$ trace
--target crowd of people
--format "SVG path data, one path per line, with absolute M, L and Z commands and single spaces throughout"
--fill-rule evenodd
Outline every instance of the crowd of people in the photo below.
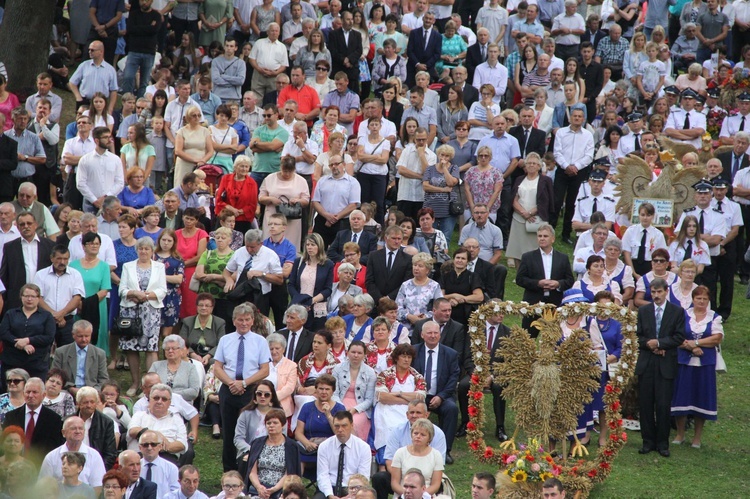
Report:
M 745 226 L 750 226 L 750 134 L 745 129 L 750 92 L 735 93 L 737 109 L 721 110 L 719 98 L 750 62 L 749 12 L 743 2 L 636 0 L 589 1 L 309 0 L 71 0 L 58 2 L 47 71 L 37 75 L 37 92 L 22 102 L 0 64 L 0 259 L 2 367 L 3 493 L 24 498 L 35 487 L 62 497 L 199 498 L 200 471 L 193 465 L 201 423 L 222 443 L 222 499 L 248 495 L 263 498 L 307 498 L 300 476 L 315 483 L 314 498 L 424 497 L 449 493 L 454 441 L 466 435 L 472 356 L 466 335 L 469 318 L 482 302 L 505 299 L 507 267 L 516 267 L 515 285 L 528 303 L 616 303 L 638 310 L 641 453 L 669 454 L 670 417 L 676 417 L 677 432 L 671 444 L 682 444 L 693 426 L 692 446 L 700 449 L 705 421 L 717 419 L 716 372 L 722 368 L 720 345 L 732 308 L 735 278 L 747 285 L 750 269 Z M 663 169 L 663 138 L 700 149 L 714 112 L 726 112 L 716 140 L 730 149 L 706 161 L 692 151 L 676 159 L 686 166 L 706 166 L 706 178 L 693 186 L 695 206 L 664 221 L 648 201 L 637 206 L 636 216 L 617 212 L 618 167 L 627 156 L 643 158 L 656 181 Z M 600 445 L 607 441 L 601 397 L 612 365 L 618 363 L 622 334 L 617 320 L 604 316 L 562 322 L 563 335 L 585 328 L 601 361 L 601 389 L 583 411 L 576 433 L 586 444 L 598 418 Z M 496 438 L 507 440 L 502 382 L 491 379 Z M 494 357 L 507 329 L 500 314 L 486 319 L 487 348 Z M 492 475 L 475 475 L 471 496 L 485 499 L 497 488 Z M 571 246 L 572 258 L 553 247 L 559 221 L 563 244 Z M 110 379 L 114 370 L 130 371 L 128 388 Z M 545 488 L 545 497 L 564 497 L 559 481 Z M 64 107 L 60 91 L 71 92 L 77 108 Z

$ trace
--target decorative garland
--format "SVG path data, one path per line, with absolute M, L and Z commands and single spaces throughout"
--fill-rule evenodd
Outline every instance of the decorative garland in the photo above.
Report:
M 487 317 L 499 314 L 525 317 L 543 316 L 534 324 L 540 328 L 539 345 L 521 328 L 515 327 L 509 337 L 501 339 L 501 348 L 512 355 L 503 356 L 508 363 L 529 361 L 512 356 L 513 352 L 523 352 L 535 347 L 537 357 L 545 348 L 545 341 L 554 341 L 552 348 L 562 337 L 560 321 L 569 318 L 585 316 L 603 316 L 618 320 L 622 325 L 623 341 L 618 371 L 607 383 L 603 397 L 606 419 L 610 435 L 606 445 L 600 448 L 594 460 L 563 461 L 551 472 L 563 482 L 567 490 L 580 493 L 578 497 L 587 497 L 594 484 L 602 482 L 611 474 L 612 463 L 627 440 L 622 421 L 620 396 L 635 372 L 635 366 L 638 354 L 636 329 L 637 314 L 620 305 L 610 304 L 570 303 L 559 308 L 552 304 L 535 304 L 494 301 L 483 305 L 473 313 L 469 321 L 469 335 L 475 369 L 471 379 L 468 411 L 470 418 L 467 428 L 467 440 L 469 447 L 479 461 L 498 465 L 501 469 L 506 471 L 517 465 L 522 453 L 510 453 L 502 449 L 495 449 L 486 443 L 483 430 L 485 421 L 483 389 L 491 372 L 491 360 L 487 345 L 485 326 Z M 510 491 L 502 497 L 533 497 L 539 491 L 531 492 L 528 482 L 524 482 L 514 491 Z M 501 377 L 500 383 L 506 387 L 526 380 Z M 523 427 L 519 423 L 519 411 L 516 410 L 517 425 Z M 574 334 L 587 334 L 579 328 Z M 531 439 L 538 435 L 526 435 Z M 508 460 L 514 454 L 517 459 Z M 522 452 L 528 448 L 522 445 Z

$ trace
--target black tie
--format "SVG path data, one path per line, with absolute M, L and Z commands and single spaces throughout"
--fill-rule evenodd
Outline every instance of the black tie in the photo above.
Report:
M 742 116 L 740 125 L 739 127 L 739 131 L 744 131 L 745 121 L 745 116 Z
M 149 481 L 153 481 L 152 478 L 152 469 L 154 465 L 154 463 L 147 463 L 146 466 L 147 466 L 147 470 L 145 479 Z
M 592 208 L 592 214 L 598 211 L 597 199 L 595 198 L 594 197 Z
M 690 125 L 689 112 L 686 112 L 686 114 L 683 129 L 690 129 Z
M 699 227 L 702 235 L 703 233 L 704 235 L 704 210 L 701 210 L 699 220 Z
M 429 31 L 425 29 L 424 32 L 425 45 L 425 49 L 427 48 L 429 41 Z
M 357 237 L 358 237 L 356 233 L 353 233 L 352 236 L 352 242 L 357 243 Z
M 431 388 L 431 381 L 432 363 L 433 357 L 432 359 L 433 350 L 428 350 L 428 357 L 426 365 L 425 375 L 426 387 L 427 392 L 429 392 Z
M 483 45 L 481 47 L 481 58 L 482 62 L 486 62 L 487 55 L 486 51 L 486 47 L 487 46 Z
M 340 446 L 340 453 L 338 463 L 336 482 L 335 486 L 334 493 L 340 495 L 341 490 L 344 476 L 345 452 L 346 445 L 342 443 Z
M 687 242 L 685 249 L 685 253 L 684 256 L 683 261 L 690 259 L 691 259 L 693 250 L 693 244 L 692 240 L 688 239 Z
M 635 136 L 634 143 L 635 151 L 641 151 L 641 145 L 639 139 L 639 135 L 641 134 L 636 133 Z
M 294 353 L 295 349 L 296 337 L 297 333 L 295 332 L 291 332 L 288 351 L 287 356 L 287 358 L 293 361 L 294 359 Z
M 525 158 L 527 144 L 529 137 L 529 131 L 528 129 L 524 129 L 524 140 L 523 151 L 523 155 Z
M 640 245 L 638 253 L 638 260 L 643 261 L 645 261 L 646 248 L 647 234 L 647 229 L 643 229 L 643 234 Z
M 390 271 L 393 263 L 393 252 L 391 251 L 389 251 L 387 265 L 387 270 Z

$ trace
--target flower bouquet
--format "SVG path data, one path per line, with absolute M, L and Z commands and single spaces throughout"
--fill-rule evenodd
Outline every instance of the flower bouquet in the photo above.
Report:
M 501 461 L 505 469 L 501 471 L 500 477 L 507 485 L 504 489 L 508 492 L 515 489 L 513 494 L 521 497 L 528 494 L 541 493 L 542 483 L 549 478 L 556 477 L 562 473 L 562 466 L 533 438 L 527 445 L 521 444 L 516 451 L 505 452 L 501 454 Z

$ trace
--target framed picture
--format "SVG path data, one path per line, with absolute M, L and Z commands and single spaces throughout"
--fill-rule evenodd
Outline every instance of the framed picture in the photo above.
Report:
M 631 217 L 631 222 L 634 226 L 640 223 L 638 213 L 641 204 L 645 203 L 649 203 L 653 205 L 655 209 L 655 214 L 653 224 L 656 227 L 672 227 L 674 224 L 674 204 L 673 200 L 665 199 L 658 199 L 636 198 L 633 201 L 633 207 Z

